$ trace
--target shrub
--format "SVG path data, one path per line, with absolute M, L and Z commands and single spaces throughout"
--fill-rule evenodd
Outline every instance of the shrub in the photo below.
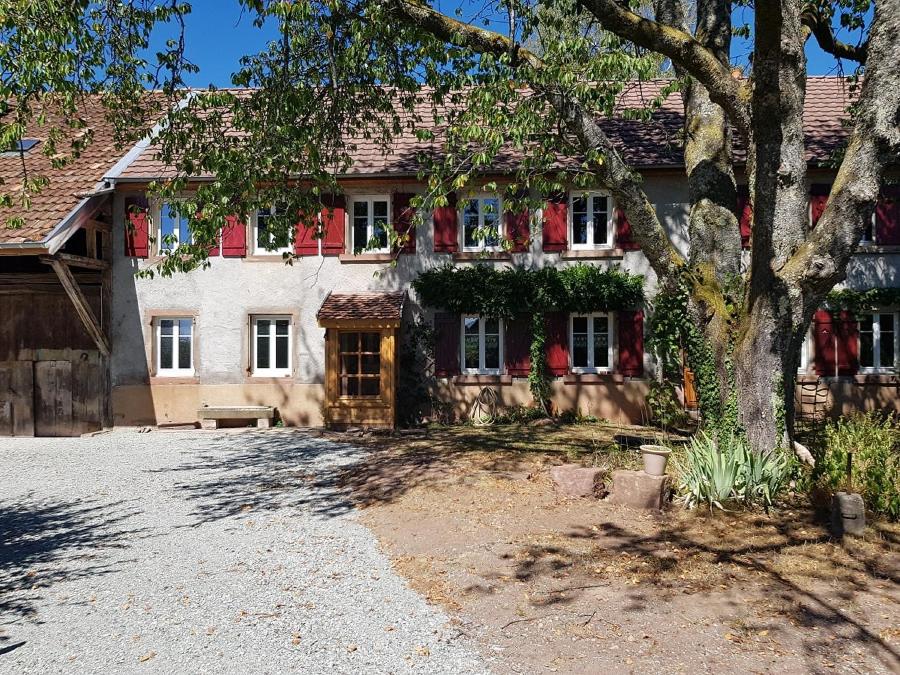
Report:
M 537 419 L 545 418 L 546 414 L 542 408 L 525 406 L 511 406 L 504 409 L 494 417 L 494 424 L 526 424 Z
M 669 382 L 658 382 L 654 381 L 650 385 L 646 400 L 650 412 L 651 422 L 665 428 L 681 428 L 687 423 L 687 416 L 677 395 L 674 385 Z
M 833 491 L 844 490 L 861 493 L 868 509 L 896 521 L 900 519 L 900 449 L 898 445 L 898 434 L 900 427 L 896 418 L 875 412 L 855 414 L 828 422 L 825 431 L 825 447 L 819 449 L 813 474 L 815 484 Z M 847 476 L 848 456 L 852 453 L 852 476 Z

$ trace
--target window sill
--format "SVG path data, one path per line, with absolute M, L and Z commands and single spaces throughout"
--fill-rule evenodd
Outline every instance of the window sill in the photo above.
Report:
M 620 248 L 610 248 L 606 249 L 571 249 L 561 252 L 561 259 L 615 259 L 624 257 L 624 250 Z
M 261 375 L 247 374 L 246 379 L 246 383 L 257 384 L 263 384 L 282 383 L 293 379 L 293 374 L 275 375 Z
M 511 253 L 504 251 L 464 251 L 462 252 L 454 252 L 451 258 L 455 261 L 480 261 L 503 260 L 511 260 Z
M 490 374 L 465 374 L 452 377 L 450 380 L 454 385 L 466 386 L 471 385 L 512 385 L 512 376 L 508 375 Z
M 382 253 L 339 254 L 338 258 L 341 263 L 379 263 L 392 262 L 395 258 L 394 254 L 387 252 Z
M 191 376 L 166 376 L 156 375 L 150 377 L 149 382 L 152 385 L 175 385 L 196 384 L 200 384 L 200 379 L 197 375 Z
M 900 384 L 900 378 L 896 372 L 879 372 L 877 373 L 860 373 L 852 377 L 855 385 L 860 385 L 896 386 Z
M 563 377 L 563 383 L 568 384 L 589 385 L 587 384 L 597 385 L 620 384 L 625 382 L 625 377 L 618 373 L 608 372 L 602 373 L 569 373 Z M 631 378 L 635 380 L 641 378 Z
M 867 244 L 858 245 L 855 254 L 879 254 L 900 253 L 900 245 L 889 245 Z
M 282 253 L 275 253 L 271 254 L 249 254 L 241 259 L 247 262 L 272 262 L 285 263 L 286 259 Z M 293 254 L 291 251 L 291 257 Z

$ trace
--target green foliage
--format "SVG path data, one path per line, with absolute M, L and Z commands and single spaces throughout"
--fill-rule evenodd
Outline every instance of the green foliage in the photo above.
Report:
M 399 385 L 397 389 L 397 398 L 398 422 L 404 426 L 413 426 L 422 421 L 426 415 L 435 413 L 433 391 L 425 374 L 430 372 L 434 357 L 434 336 L 432 326 L 424 322 L 418 321 L 407 326 L 402 337 L 399 354 Z
M 763 454 L 754 452 L 741 436 L 721 437 L 718 442 L 711 436 L 702 432 L 694 437 L 684 452 L 673 452 L 673 462 L 677 479 L 678 498 L 688 509 L 703 505 L 725 509 L 727 504 L 739 504 L 769 508 L 788 485 L 793 467 L 791 458 L 785 453 L 777 449 Z
M 529 386 L 533 399 L 540 407 L 544 414 L 549 414 L 549 403 L 551 396 L 549 373 L 546 357 L 546 322 L 542 313 L 533 313 L 532 318 L 532 339 L 529 350 L 530 355 Z
M 581 408 L 571 408 L 560 413 L 559 418 L 560 422 L 568 424 L 575 424 L 580 425 L 595 424 L 605 421 L 592 415 L 582 413 Z
M 526 424 L 532 421 L 543 418 L 547 415 L 540 407 L 524 406 L 511 406 L 505 408 L 496 415 L 494 419 L 494 424 Z
M 826 304 L 831 310 L 845 309 L 854 313 L 877 310 L 887 306 L 892 306 L 900 304 L 900 288 L 872 288 L 867 290 L 859 290 L 845 289 L 835 290 L 829 293 L 826 300 Z
M 650 385 L 646 400 L 651 416 L 651 422 L 665 428 L 680 428 L 686 424 L 687 417 L 683 407 L 678 398 L 674 385 L 667 381 L 663 382 L 653 381 Z
M 814 483 L 833 491 L 842 490 L 860 493 L 864 499 L 867 509 L 896 521 L 900 520 L 900 424 L 895 417 L 883 415 L 877 412 L 856 413 L 827 423 L 825 430 L 825 445 L 817 449 L 816 465 L 813 471 Z M 848 456 L 853 455 L 851 478 L 847 476 Z

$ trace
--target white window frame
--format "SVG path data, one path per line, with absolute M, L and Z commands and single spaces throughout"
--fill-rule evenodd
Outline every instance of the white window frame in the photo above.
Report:
M 859 366 L 859 373 L 891 373 L 896 372 L 896 364 L 886 366 L 880 363 L 881 331 L 881 314 L 893 314 L 894 330 L 894 347 L 895 363 L 900 353 L 900 332 L 898 324 L 900 313 L 894 309 L 886 309 L 876 311 L 860 313 L 860 316 L 873 316 L 873 366 Z M 861 354 L 861 325 L 858 323 L 858 354 Z
M 155 222 L 156 247 L 158 252 L 173 251 L 180 245 L 184 243 L 188 244 L 192 243 L 192 235 L 188 226 L 189 242 L 182 242 L 178 239 L 173 245 L 168 245 L 163 241 L 162 224 L 162 218 L 163 210 L 167 205 L 183 201 L 183 199 L 175 199 L 164 201 L 157 201 L 153 211 Z M 179 232 L 175 232 L 176 240 Z
M 613 198 L 607 191 L 590 191 L 592 192 L 576 193 L 570 194 L 568 206 L 568 234 L 571 250 L 601 250 L 612 249 L 615 244 L 614 240 L 615 232 L 615 206 Z M 580 198 L 587 199 L 587 234 L 588 244 L 576 244 L 574 233 L 574 201 Z M 595 197 L 605 197 L 607 202 L 606 244 L 597 244 L 593 243 L 596 224 L 593 217 L 594 212 L 593 201 Z
M 154 316 L 153 323 L 155 354 L 154 372 L 157 377 L 191 377 L 195 375 L 196 317 L 181 315 L 167 315 L 165 316 Z M 180 335 L 180 327 L 179 322 L 188 319 L 191 323 L 191 368 L 182 368 L 178 358 L 179 351 L 178 346 Z M 173 364 L 173 368 L 165 368 L 161 367 L 162 343 L 161 322 L 167 320 L 173 321 Z M 176 362 L 179 366 L 174 366 Z
M 461 372 L 466 374 L 495 375 L 502 374 L 504 366 L 504 357 L 505 323 L 502 317 L 498 319 L 499 340 L 498 351 L 498 368 L 490 369 L 485 367 L 485 320 L 493 317 L 471 314 L 461 315 L 460 326 L 460 366 Z M 475 318 L 479 320 L 479 364 L 477 368 L 467 368 L 465 361 L 465 319 Z
M 253 251 L 254 255 L 261 256 L 282 256 L 286 253 L 293 253 L 294 249 L 294 237 L 292 236 L 291 241 L 287 246 L 269 250 L 269 249 L 259 246 L 259 211 L 255 210 L 250 216 L 250 220 Z M 273 205 L 269 207 L 270 211 L 275 211 L 277 207 Z
M 503 200 L 499 194 L 480 193 L 475 195 L 466 196 L 459 201 L 461 205 L 458 210 L 458 215 L 460 243 L 460 250 L 467 252 L 493 252 L 501 250 L 504 236 L 504 211 Z M 476 200 L 479 204 L 478 230 L 484 231 L 484 220 L 485 214 L 484 201 L 489 200 L 496 200 L 498 204 L 497 215 L 497 245 L 487 246 L 484 237 L 480 238 L 476 246 L 466 246 L 465 227 L 465 206 L 468 202 Z
M 807 332 L 801 345 L 800 357 L 797 370 L 798 374 L 804 374 L 808 373 L 810 368 L 812 351 L 813 351 L 812 336 L 813 327 L 811 326 Z
M 251 361 L 251 376 L 256 377 L 283 377 L 290 376 L 293 371 L 293 341 L 294 335 L 293 316 L 284 314 L 272 314 L 268 315 L 251 315 L 251 329 L 250 333 L 251 341 L 250 349 Z M 275 331 L 275 321 L 288 320 L 288 331 L 287 335 L 288 345 L 287 353 L 288 357 L 287 366 L 283 368 L 279 368 L 272 365 L 268 368 L 259 368 L 257 364 L 258 320 L 269 320 L 272 331 Z M 272 332 L 269 336 L 269 364 L 276 364 L 276 333 Z
M 387 205 L 387 215 L 386 232 L 390 229 L 392 222 L 392 201 L 390 195 L 375 194 L 369 195 L 351 196 L 349 212 L 350 246 L 350 252 L 355 253 L 357 249 L 355 238 L 355 207 L 357 203 L 367 202 L 367 237 L 360 253 L 365 254 L 390 253 L 390 236 L 386 234 L 386 246 L 379 248 L 365 248 L 374 235 L 374 201 L 384 201 Z
M 615 344 L 613 312 L 595 312 L 586 314 L 572 313 L 569 317 L 568 333 L 569 355 L 569 365 L 573 373 L 605 373 L 613 371 L 615 362 Z M 588 366 L 575 366 L 574 361 L 574 318 L 588 318 Z M 607 322 L 608 348 L 607 367 L 597 367 L 594 363 L 594 352 L 593 348 L 594 338 L 594 318 L 605 318 Z
M 871 233 L 871 238 L 867 239 L 863 237 L 867 236 L 865 230 L 859 243 L 859 246 L 864 247 L 877 245 L 877 229 L 876 212 L 873 210 L 870 221 Z

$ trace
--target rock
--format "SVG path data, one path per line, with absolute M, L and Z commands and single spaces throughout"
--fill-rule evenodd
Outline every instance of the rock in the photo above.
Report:
M 602 492 L 604 472 L 602 468 L 587 468 L 577 464 L 566 464 L 553 467 L 550 472 L 556 488 L 561 495 L 572 497 L 595 496 Z
M 642 471 L 623 470 L 617 470 L 612 473 L 612 489 L 609 501 L 614 504 L 626 506 L 631 508 L 647 510 L 661 510 L 665 504 L 668 493 L 669 476 L 651 476 Z
M 832 496 L 831 509 L 832 531 L 835 536 L 841 537 L 846 534 L 858 536 L 862 536 L 866 527 L 864 502 L 860 494 L 839 492 Z
M 550 426 L 556 424 L 555 420 L 549 417 L 544 417 L 533 420 L 529 424 L 529 426 L 538 427 Z

